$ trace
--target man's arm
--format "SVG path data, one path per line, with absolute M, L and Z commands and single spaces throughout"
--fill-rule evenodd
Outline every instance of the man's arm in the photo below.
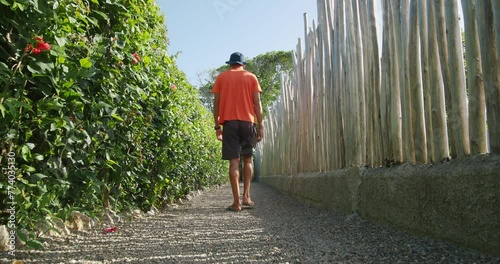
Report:
M 257 120 L 258 128 L 257 141 L 259 142 L 262 140 L 263 136 L 263 117 L 262 106 L 260 98 L 260 92 L 258 91 L 254 91 L 253 94 L 254 112 L 255 110 Z
M 213 111 L 214 120 L 214 124 L 216 127 L 220 125 L 219 122 L 219 109 L 220 95 L 216 93 L 217 94 L 214 94 Z
M 214 121 L 215 127 L 219 127 L 219 129 L 216 130 L 216 133 L 218 140 L 222 141 L 222 131 L 220 128 L 219 119 L 219 109 L 220 95 L 217 93 L 215 93 L 214 96 L 213 113 L 214 117 Z

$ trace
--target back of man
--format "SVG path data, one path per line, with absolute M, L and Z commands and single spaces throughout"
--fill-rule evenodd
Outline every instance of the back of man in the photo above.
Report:
M 222 141 L 222 158 L 229 161 L 229 173 L 233 196 L 233 204 L 227 208 L 231 211 L 241 211 L 241 205 L 248 206 L 253 206 L 254 204 L 250 197 L 250 189 L 251 179 L 253 175 L 253 168 L 252 157 L 255 146 L 263 137 L 262 114 L 262 110 L 260 98 L 261 88 L 255 75 L 243 69 L 246 63 L 242 54 L 238 52 L 231 54 L 230 60 L 225 63 L 230 64 L 230 69 L 222 73 L 217 77 L 212 91 L 214 94 L 214 121 L 217 138 Z M 243 174 L 244 182 L 243 201 L 240 203 L 239 194 L 239 166 L 240 156 L 243 156 Z
M 226 120 L 238 120 L 256 123 L 254 106 L 253 93 L 256 92 L 261 92 L 261 88 L 255 75 L 247 71 L 240 67 L 241 68 L 232 68 L 220 74 L 217 78 L 212 91 L 215 93 L 219 93 L 220 97 L 219 110 L 219 122 L 222 126 Z

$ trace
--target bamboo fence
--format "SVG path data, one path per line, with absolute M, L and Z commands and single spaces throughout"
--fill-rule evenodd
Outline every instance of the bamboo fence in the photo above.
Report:
M 265 136 L 258 148 L 261 175 L 294 175 L 298 173 L 330 171 L 352 166 L 376 167 L 402 163 L 423 164 L 440 162 L 447 159 L 487 153 L 500 154 L 500 66 L 498 56 L 500 52 L 500 1 L 492 0 L 425 0 L 381 0 L 382 10 L 381 21 L 377 24 L 375 0 L 317 0 L 318 24 L 308 25 L 308 14 L 304 14 L 305 41 L 299 40 L 293 56 L 294 68 L 290 74 L 282 76 L 281 95 L 269 110 L 269 114 L 265 121 Z M 462 7 L 464 19 L 464 43 L 460 26 L 459 3 Z M 382 25 L 382 47 L 379 46 L 377 30 Z

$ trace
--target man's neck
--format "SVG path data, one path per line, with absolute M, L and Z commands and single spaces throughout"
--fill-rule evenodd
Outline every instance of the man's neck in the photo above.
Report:
M 230 69 L 234 70 L 238 69 L 242 69 L 245 67 L 242 65 L 231 65 Z

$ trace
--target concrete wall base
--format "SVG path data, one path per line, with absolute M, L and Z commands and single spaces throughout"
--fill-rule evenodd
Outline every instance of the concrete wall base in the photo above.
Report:
M 289 176 L 280 175 L 272 176 L 261 176 L 259 181 L 269 185 L 303 202 L 318 207 L 350 214 L 357 213 L 363 217 L 378 223 L 402 229 L 417 234 L 444 240 L 500 257 L 500 155 L 480 155 L 455 160 L 436 165 L 415 165 L 405 164 L 388 168 L 351 168 L 325 173 L 312 173 Z

